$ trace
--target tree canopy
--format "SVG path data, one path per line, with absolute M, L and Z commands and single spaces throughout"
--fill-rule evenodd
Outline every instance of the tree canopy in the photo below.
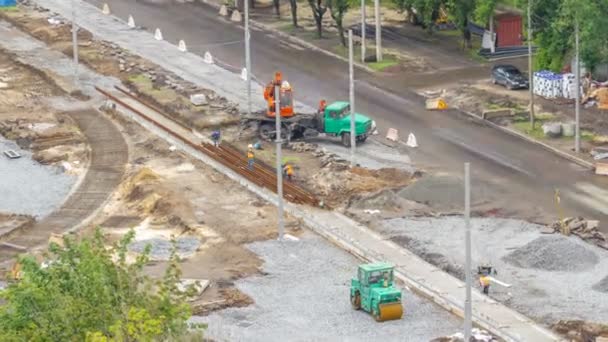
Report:
M 179 341 L 192 336 L 191 328 L 187 322 L 190 316 L 190 308 L 186 301 L 193 288 L 183 292 L 178 289 L 180 272 L 175 251 L 172 255 L 169 265 L 163 278 L 155 281 L 144 275 L 143 268 L 148 260 L 149 248 L 132 263 L 127 262 L 127 248 L 135 233 L 130 233 L 110 248 L 106 248 L 102 234 L 98 229 L 93 238 L 79 241 L 66 237 L 63 248 L 53 243 L 47 256 L 48 265 L 42 265 L 30 256 L 19 259 L 22 266 L 22 279 L 0 292 L 0 299 L 5 301 L 0 307 L 0 335 L 3 341 L 86 341 L 94 342 L 115 341 L 153 341 L 170 340 Z

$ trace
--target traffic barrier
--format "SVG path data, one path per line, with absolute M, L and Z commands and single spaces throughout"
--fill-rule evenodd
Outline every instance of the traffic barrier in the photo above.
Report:
M 212 55 L 211 55 L 209 51 L 205 52 L 204 57 L 203 59 L 205 63 L 209 64 L 213 64 L 214 62 Z
M 132 15 L 129 15 L 128 22 L 128 27 L 133 28 L 137 27 L 135 25 L 134 19 Z
M 395 141 L 395 142 L 399 140 L 399 137 L 397 129 L 391 128 L 389 128 L 387 132 L 386 139 L 388 140 Z
M 412 133 L 410 133 L 408 137 L 408 139 L 406 143 L 406 146 L 414 148 L 418 147 L 417 140 L 414 134 Z
M 183 52 L 187 52 L 187 49 L 186 44 L 184 40 L 180 40 L 178 45 L 178 49 Z
M 106 3 L 105 2 L 102 9 L 102 13 L 106 15 L 112 14 L 111 13 L 111 12 L 108 4 Z
M 242 17 L 241 13 L 237 10 L 235 9 L 232 13 L 230 20 L 234 22 L 240 22 L 242 21 Z
M 155 39 L 160 41 L 164 39 L 163 38 L 161 30 L 158 28 L 156 28 L 154 36 Z
M 227 16 L 228 14 L 228 10 L 226 5 L 222 5 L 220 8 L 219 13 L 220 16 Z
M 436 98 L 434 99 L 428 99 L 426 102 L 426 109 L 429 110 L 446 110 L 448 107 L 446 102 L 441 98 Z

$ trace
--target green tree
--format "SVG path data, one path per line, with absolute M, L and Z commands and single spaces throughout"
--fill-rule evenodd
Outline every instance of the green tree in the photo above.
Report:
M 465 48 L 471 48 L 471 33 L 469 29 L 469 23 L 475 11 L 476 5 L 476 0 L 448 0 L 447 5 L 448 12 L 452 20 L 456 26 L 461 32 Z
M 325 0 L 307 0 L 311 8 L 316 25 L 318 38 L 322 38 L 322 23 L 323 17 L 328 9 L 327 4 Z
M 343 46 L 346 46 L 346 42 L 343 25 L 343 20 L 344 16 L 350 7 L 352 0 L 327 0 L 327 6 L 330 10 L 330 15 L 334 20 L 337 26 L 341 42 Z
M 143 274 L 143 267 L 148 262 L 149 248 L 132 263 L 126 261 L 127 247 L 135 235 L 132 231 L 110 248 L 106 248 L 102 234 L 98 229 L 92 238 L 78 241 L 72 238 L 65 238 L 63 248 L 53 243 L 47 256 L 48 266 L 42 266 L 31 257 L 20 258 L 23 274 L 22 279 L 0 292 L 0 298 L 6 302 L 0 308 L 0 335 L 3 341 L 140 341 L 180 340 L 191 334 L 187 321 L 191 314 L 189 306 L 186 301 L 194 289 L 190 288 L 186 291 L 180 291 L 177 286 L 180 276 L 177 256 L 174 250 L 163 279 L 154 281 Z

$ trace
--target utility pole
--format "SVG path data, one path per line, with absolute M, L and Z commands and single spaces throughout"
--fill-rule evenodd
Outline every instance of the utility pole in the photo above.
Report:
M 73 52 L 74 74 L 74 85 L 76 91 L 78 84 L 78 63 L 79 65 L 78 56 L 78 48 L 77 33 L 78 29 L 76 23 L 76 10 L 74 0 L 71 0 L 72 12 L 72 36 Z
M 381 35 L 381 28 L 380 7 L 380 0 L 375 0 L 375 9 L 376 31 L 376 61 L 381 63 L 382 59 Z
M 580 152 L 580 62 L 579 39 L 579 24 L 578 19 L 576 19 L 575 26 L 575 47 L 576 51 L 575 74 L 575 85 L 576 89 L 575 91 L 576 95 L 575 100 L 575 138 L 575 152 L 578 153 Z
M 534 89 L 533 91 L 534 85 L 533 71 L 532 48 L 532 30 L 531 1 L 533 0 L 528 0 L 528 14 L 527 12 L 528 20 L 528 49 L 529 57 L 528 55 L 529 78 L 529 92 L 530 100 L 529 98 L 530 106 L 530 122 L 531 128 L 533 131 L 535 124 L 535 120 L 534 97 Z
M 365 64 L 366 48 L 366 0 L 361 0 L 361 62 Z
M 278 239 L 283 240 L 284 228 L 283 198 L 283 190 L 282 163 L 281 150 L 282 146 L 281 129 L 280 100 L 280 84 L 275 84 L 275 110 L 276 132 L 276 144 L 277 180 L 278 212 Z
M 472 285 L 471 262 L 471 240 L 470 217 L 470 165 L 467 161 L 465 165 L 465 240 L 466 260 L 465 264 L 466 286 L 465 312 L 464 329 L 464 341 L 470 341 L 472 326 L 472 300 L 471 289 Z
M 247 114 L 251 116 L 251 106 L 252 108 L 251 99 L 251 66 L 250 43 L 249 16 L 249 0 L 244 0 L 245 22 L 244 26 L 245 28 L 245 50 L 247 85 Z
M 354 167 L 356 165 L 355 161 L 356 139 L 355 112 L 355 104 L 354 81 L 354 64 L 353 47 L 353 43 L 352 30 L 348 30 L 349 48 L 349 90 L 350 112 L 350 142 L 351 146 L 350 147 L 351 167 Z

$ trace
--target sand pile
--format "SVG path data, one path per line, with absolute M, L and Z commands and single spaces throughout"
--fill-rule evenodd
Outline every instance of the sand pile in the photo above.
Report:
M 530 268 L 549 271 L 560 271 L 573 272 L 586 270 L 592 267 L 599 262 L 598 256 L 586 246 L 566 237 L 556 235 L 554 236 L 543 236 L 536 239 L 506 255 L 503 260 L 508 263 L 521 268 Z

